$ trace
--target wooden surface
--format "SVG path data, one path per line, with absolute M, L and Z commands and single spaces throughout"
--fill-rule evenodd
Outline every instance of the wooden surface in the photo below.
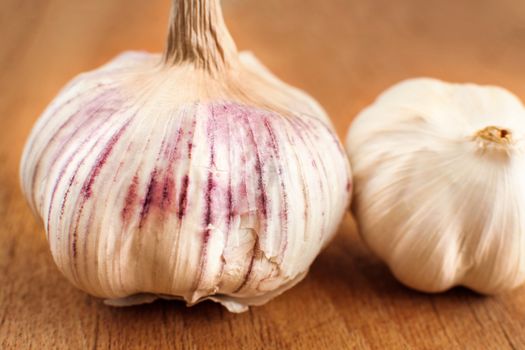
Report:
M 345 218 L 337 238 L 315 261 L 307 278 L 293 289 L 266 305 L 240 315 L 230 314 L 217 304 L 206 302 L 188 309 L 180 302 L 157 302 L 151 305 L 121 309 L 111 308 L 75 289 L 59 274 L 52 261 L 41 226 L 34 219 L 19 190 L 18 166 L 21 149 L 33 122 L 62 85 L 79 72 L 94 68 L 126 48 L 159 51 L 164 47 L 169 1 L 117 0 L 0 0 L 0 222 L 0 349 L 88 349 L 233 348 L 260 349 L 308 348 L 441 349 L 447 348 L 490 349 L 525 348 L 525 288 L 497 297 L 482 297 L 461 288 L 437 295 L 424 295 L 405 288 L 396 282 L 386 268 L 360 243 L 350 214 Z M 405 0 L 401 1 L 381 0 L 224 0 L 225 18 L 240 48 L 251 50 L 279 76 L 314 95 L 331 115 L 341 137 L 355 114 L 387 86 L 410 76 L 428 75 L 449 80 L 501 84 L 525 99 L 525 2 L 518 0 Z

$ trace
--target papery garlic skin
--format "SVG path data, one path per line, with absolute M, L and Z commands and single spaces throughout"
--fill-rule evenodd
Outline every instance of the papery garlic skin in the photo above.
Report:
M 155 297 L 180 298 L 192 304 L 205 299 L 219 301 L 232 312 L 246 311 L 248 305 L 260 305 L 299 282 L 320 250 L 333 236 L 349 202 L 351 183 L 348 161 L 327 116 L 318 104 L 306 94 L 279 81 L 250 54 L 232 52 L 229 65 L 211 69 L 188 62 L 164 66 L 161 55 L 132 52 L 123 54 L 99 69 L 79 76 L 60 93 L 36 124 L 25 148 L 21 168 L 23 190 L 35 212 L 43 219 L 53 258 L 63 274 L 78 287 L 93 295 L 109 299 L 110 304 L 121 305 L 152 301 Z
M 355 193 L 352 206 L 363 238 L 372 251 L 388 264 L 394 275 L 406 285 L 422 291 L 439 292 L 460 284 L 482 293 L 491 294 L 514 288 L 525 281 L 525 152 L 523 140 L 525 133 L 525 107 L 515 96 L 502 88 L 469 84 L 451 84 L 432 79 L 421 78 L 402 82 L 384 92 L 376 101 L 357 116 L 348 133 L 346 143 L 355 182 Z

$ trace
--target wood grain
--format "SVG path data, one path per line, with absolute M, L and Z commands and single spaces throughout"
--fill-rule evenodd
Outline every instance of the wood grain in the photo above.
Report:
M 169 1 L 113 0 L 70 1 L 66 0 L 0 0 L 0 260 L 0 349 L 84 349 L 239 348 L 318 349 L 322 348 L 405 349 L 525 349 L 525 288 L 497 297 L 483 297 L 461 288 L 437 295 L 426 295 L 409 290 L 395 281 L 387 269 L 359 241 L 352 218 L 347 216 L 335 241 L 318 257 L 305 281 L 268 304 L 240 315 L 230 314 L 218 305 L 208 302 L 189 308 L 178 302 L 161 301 L 150 305 L 121 309 L 110 308 L 74 288 L 59 274 L 49 254 L 42 227 L 33 217 L 19 190 L 18 165 L 22 147 L 32 124 L 46 105 L 62 86 L 77 73 L 94 68 L 126 49 L 159 51 L 164 47 Z M 326 107 L 342 137 L 353 116 L 386 87 L 406 77 L 426 75 L 454 81 L 468 81 L 504 85 L 525 99 L 525 2 L 518 0 L 399 0 L 333 0 L 327 1 L 301 0 L 224 0 L 225 16 L 240 49 L 250 49 L 280 77 L 312 94 Z

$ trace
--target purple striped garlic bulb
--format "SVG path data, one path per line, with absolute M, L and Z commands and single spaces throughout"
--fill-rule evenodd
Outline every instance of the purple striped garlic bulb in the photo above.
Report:
M 24 193 L 34 210 L 43 220 L 52 255 L 60 271 L 77 287 L 114 305 L 126 305 L 151 301 L 158 297 L 183 299 L 190 305 L 205 299 L 215 300 L 234 312 L 245 311 L 249 305 L 260 305 L 298 283 L 322 248 L 333 236 L 349 202 L 351 185 L 350 169 L 342 148 L 327 116 L 316 102 L 304 93 L 279 81 L 249 53 L 239 53 L 224 24 L 218 0 L 174 0 L 167 47 L 164 55 L 133 52 L 125 53 L 98 69 L 80 75 L 62 90 L 37 122 L 26 145 L 21 164 L 21 177 Z

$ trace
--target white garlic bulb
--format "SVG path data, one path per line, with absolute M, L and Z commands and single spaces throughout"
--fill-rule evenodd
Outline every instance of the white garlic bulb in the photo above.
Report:
M 452 84 L 430 79 L 413 79 L 396 85 L 385 92 L 356 118 L 349 131 L 346 144 L 355 181 L 355 193 L 353 207 L 362 237 L 370 248 L 388 264 L 393 273 L 401 282 L 415 289 L 430 292 L 442 291 L 461 284 L 482 293 L 492 294 L 519 286 L 525 279 L 525 152 L 523 140 L 525 133 L 525 110 L 523 104 L 512 94 L 502 88 L 469 84 Z
M 281 82 L 248 53 L 239 54 L 224 24 L 218 0 L 174 0 L 167 49 L 164 55 L 133 52 L 123 54 L 99 69 L 78 76 L 58 95 L 35 125 L 24 151 L 21 167 L 23 191 L 36 213 L 43 219 L 53 258 L 61 271 L 74 285 L 93 295 L 108 299 L 108 304 L 119 305 L 147 302 L 159 297 L 184 299 L 190 305 L 205 299 L 217 300 L 233 312 L 245 311 L 248 305 L 262 304 L 300 281 L 321 249 L 333 236 L 349 202 L 350 172 L 347 159 L 328 118 L 318 104 L 304 93 Z

